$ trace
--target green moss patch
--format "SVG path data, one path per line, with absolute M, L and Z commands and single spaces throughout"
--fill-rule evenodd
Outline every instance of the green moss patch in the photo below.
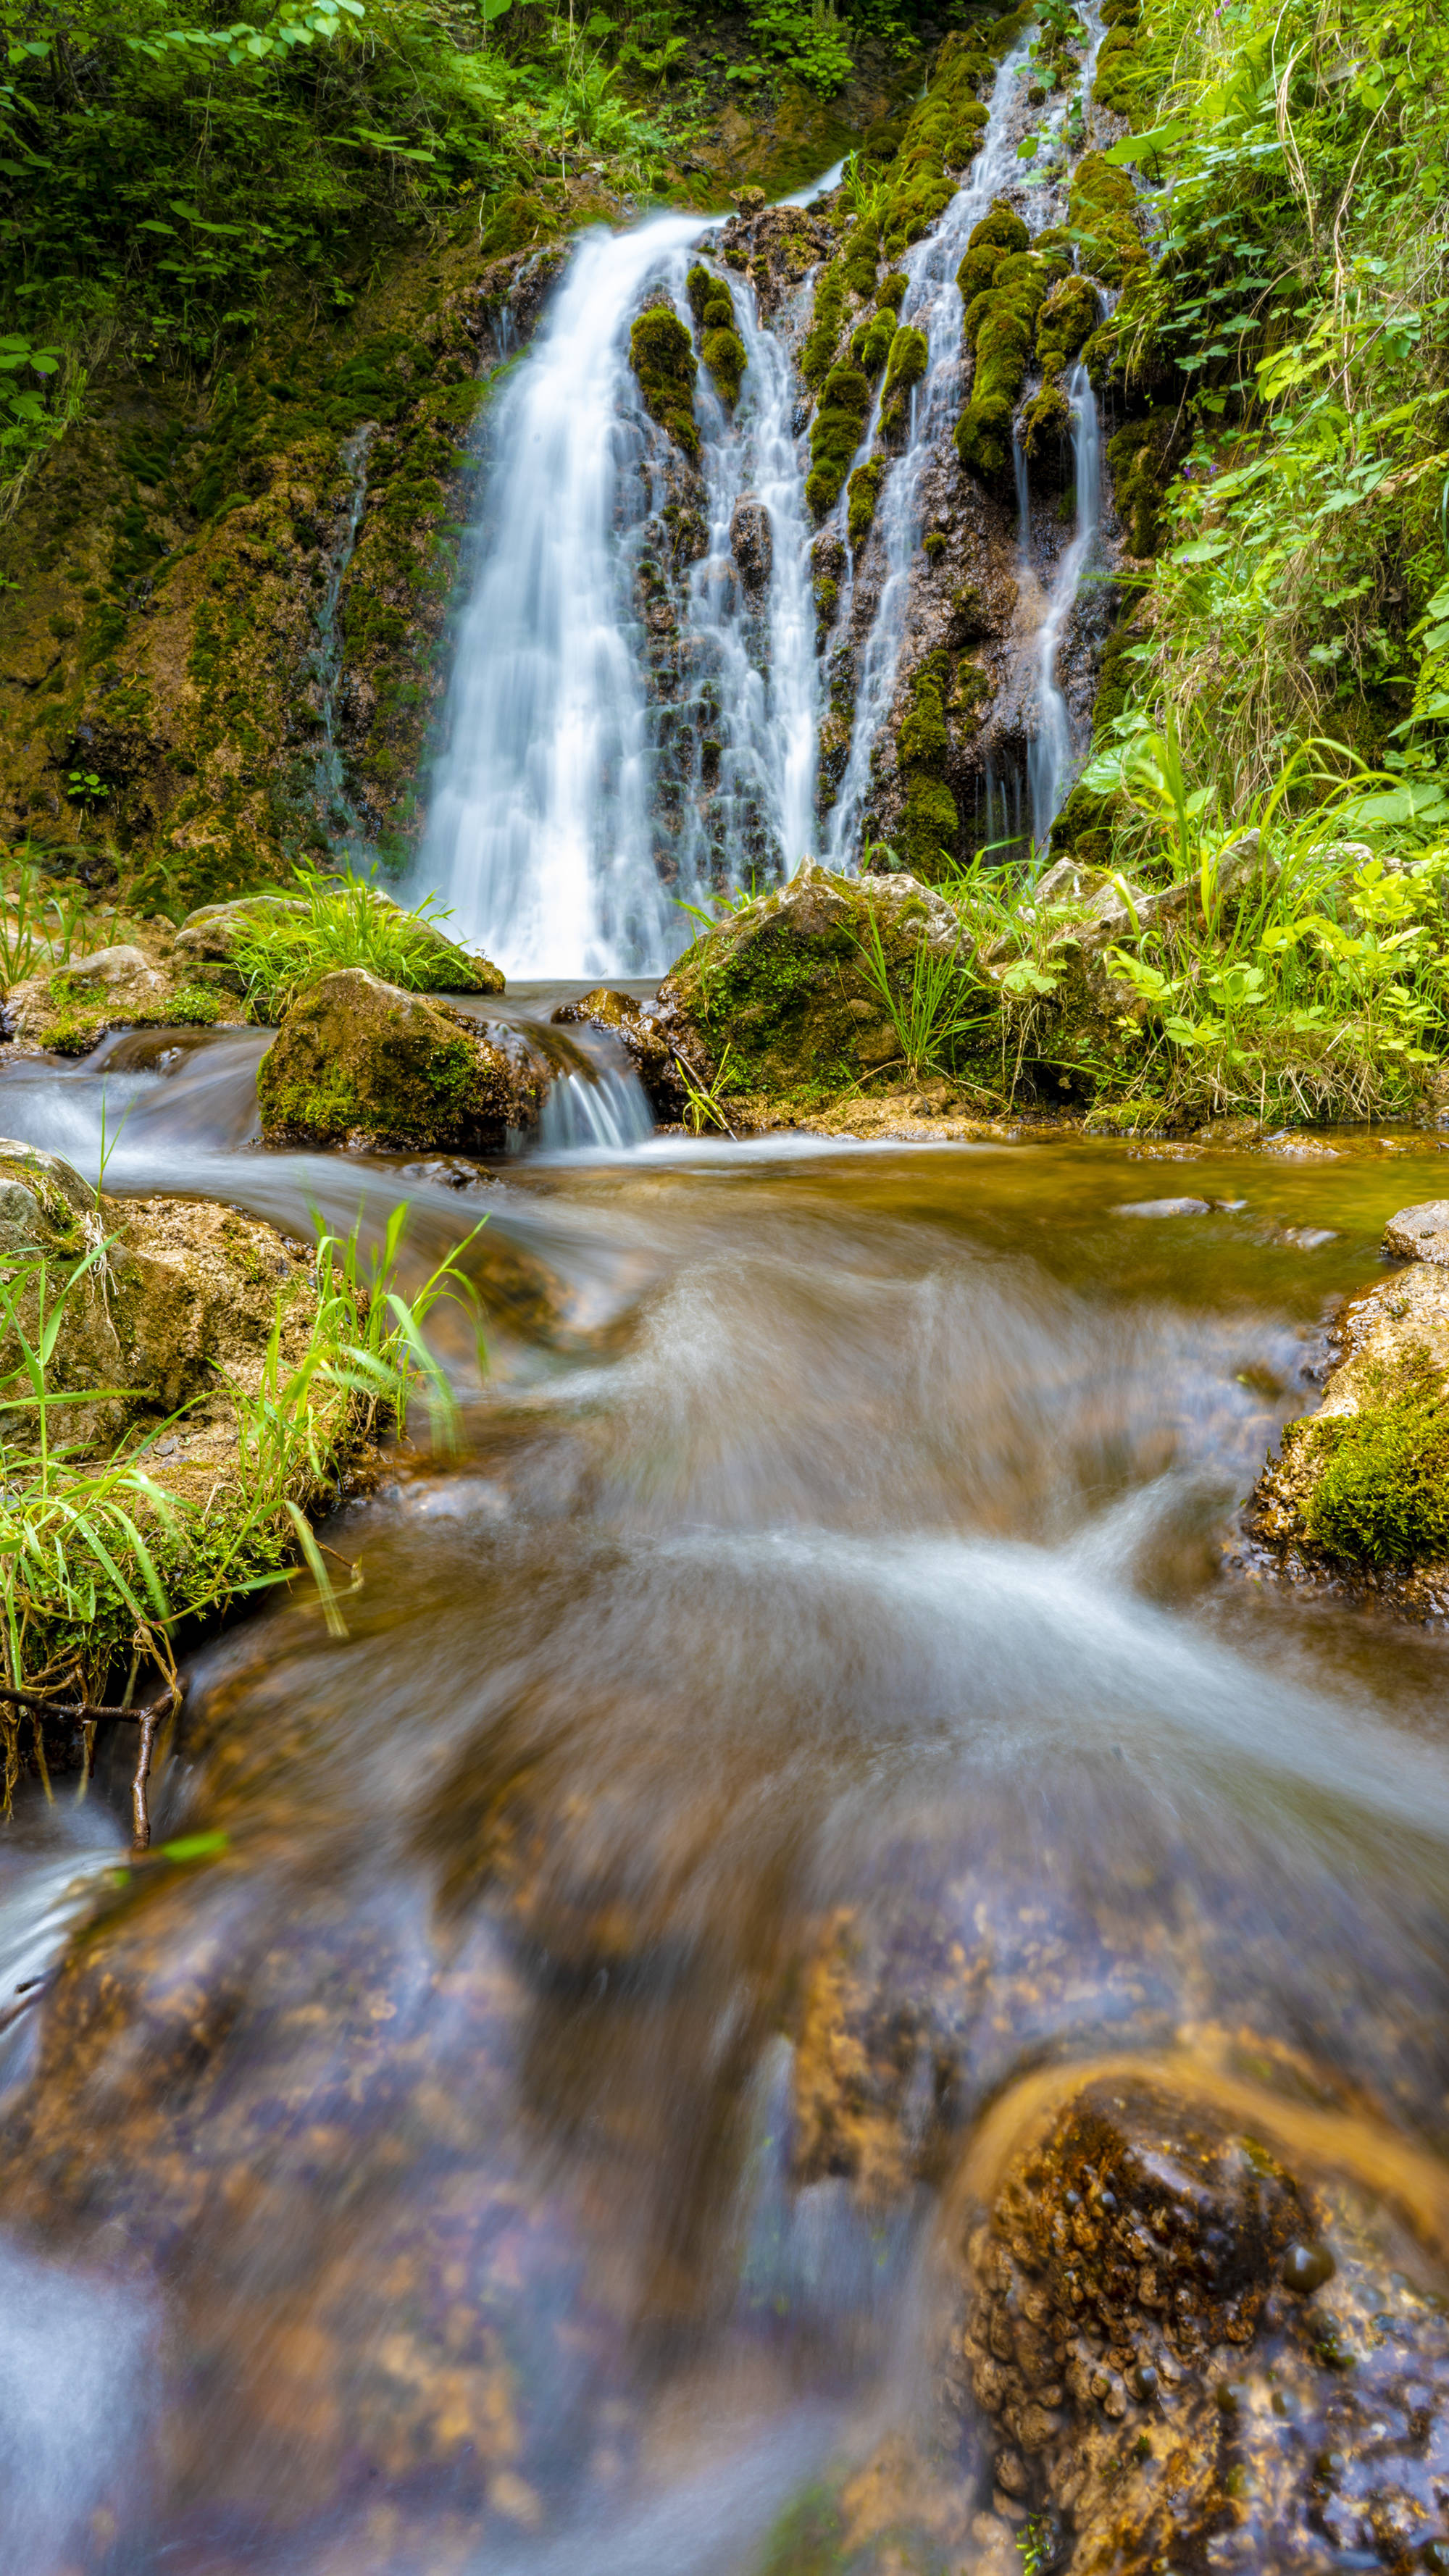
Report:
M 630 340 L 630 359 L 648 413 L 693 460 L 699 458 L 700 438 L 693 410 L 694 390 L 698 369 L 689 331 L 671 306 L 660 304 L 649 308 L 634 320 Z
M 1449 1417 L 1441 1379 L 1426 1350 L 1412 1353 L 1401 1390 L 1392 1402 L 1292 1427 L 1301 1461 L 1314 1477 L 1302 1511 L 1307 1536 L 1326 1554 L 1344 1564 L 1403 1570 L 1449 1557 Z
M 1107 287 L 1121 288 L 1149 265 L 1136 216 L 1136 193 L 1129 173 L 1110 164 L 1101 153 L 1084 154 L 1072 174 L 1069 191 L 1069 222 L 1080 238 L 1082 266 Z
M 929 360 L 929 345 L 925 334 L 907 324 L 897 329 L 892 337 L 882 395 L 881 422 L 882 434 L 890 437 L 900 435 L 908 425 L 911 388 L 924 379 Z
M 847 525 L 851 545 L 857 548 L 867 535 L 872 524 L 886 468 L 886 460 L 880 456 L 873 456 L 866 464 L 852 473 L 849 480 Z
M 863 371 L 849 363 L 833 366 L 822 388 L 821 405 L 811 429 L 811 469 L 805 484 L 805 500 L 817 519 L 826 515 L 837 499 L 862 438 L 871 403 L 870 386 Z

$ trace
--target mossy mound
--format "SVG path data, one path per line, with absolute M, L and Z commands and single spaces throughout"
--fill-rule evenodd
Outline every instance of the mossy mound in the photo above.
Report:
M 913 871 L 928 881 L 940 873 L 943 862 L 950 865 L 959 835 L 960 815 L 944 776 L 950 747 L 945 700 L 951 679 L 949 655 L 940 650 L 926 658 L 911 679 L 907 709 L 896 736 L 897 759 L 906 781 L 903 815 L 894 835 L 901 854 Z
M 748 363 L 747 351 L 738 331 L 733 299 L 727 284 L 713 275 L 702 263 L 696 263 L 687 274 L 686 289 L 692 313 L 702 334 L 702 354 L 705 365 L 722 399 L 731 409 L 738 398 L 742 376 Z
M 659 989 L 660 1026 L 694 1062 L 716 1072 L 729 1048 L 726 1090 L 814 1106 L 897 1058 L 900 1043 L 863 952 L 874 921 L 890 975 L 907 984 L 915 951 L 924 942 L 935 954 L 961 955 L 963 975 L 969 970 L 956 917 L 941 898 L 906 874 L 862 879 L 842 878 L 807 860 L 786 886 L 743 907 L 694 943 Z
M 893 333 L 882 394 L 881 421 L 882 434 L 888 437 L 901 436 L 908 425 L 911 388 L 924 379 L 929 361 L 929 344 L 925 333 L 905 324 Z
M 877 286 L 876 299 L 878 311 L 898 313 L 910 281 L 904 271 L 893 270 Z
M 700 438 L 693 410 L 697 363 L 688 329 L 670 306 L 661 304 L 650 307 L 634 320 L 630 338 L 630 359 L 647 411 L 692 460 L 699 458 Z
M 264 1141 L 268 1144 L 368 1150 L 420 1150 L 492 1155 L 506 1150 L 511 1135 L 536 1125 L 548 1070 L 524 1051 L 511 1048 L 450 1007 L 388 985 L 361 969 L 345 969 L 324 978 L 293 1004 L 257 1074 Z
M 826 515 L 837 499 L 862 438 L 871 403 L 870 385 L 862 370 L 847 362 L 833 366 L 822 388 L 821 405 L 811 429 L 811 469 L 805 484 L 805 501 L 817 519 Z
M 991 51 L 978 30 L 950 34 L 938 51 L 927 93 L 913 111 L 891 171 L 892 193 L 880 230 L 884 256 L 894 261 L 907 246 L 924 237 L 950 202 L 962 174 L 980 149 L 989 114 L 977 93 L 993 76 L 993 52 L 1001 43 L 1001 24 L 992 30 Z
M 167 931 L 146 931 L 144 948 L 133 939 L 101 949 L 16 984 L 8 994 L 7 1013 L 13 1038 L 28 1050 L 37 1048 L 67 1056 L 85 1056 L 107 1032 L 122 1028 L 191 1027 L 242 1021 L 243 1009 L 214 970 L 180 953 Z
M 1059 377 L 1079 357 L 1098 320 L 1098 296 L 1090 280 L 1075 274 L 1060 279 L 1050 290 L 1037 319 L 1036 354 L 1045 376 Z
M 1149 265 L 1136 214 L 1136 192 L 1128 172 L 1109 163 L 1101 153 L 1087 153 L 1072 172 L 1069 191 L 1069 226 L 1080 236 L 1082 268 L 1108 287 L 1120 289 Z
M 1116 503 L 1131 554 L 1144 558 L 1157 553 L 1165 517 L 1167 489 L 1187 441 L 1176 413 L 1165 410 L 1128 423 L 1108 442 L 1106 457 Z
M 1062 481 L 1070 470 L 1070 448 L 1073 426 L 1071 404 L 1059 383 L 1053 381 L 1046 383 L 1023 414 L 1023 447 L 1033 485 Z
M 1254 1492 L 1254 1534 L 1288 1560 L 1290 1571 L 1358 1577 L 1383 1586 L 1406 1607 L 1416 1606 L 1413 1579 L 1449 1567 L 1449 1273 L 1438 1259 L 1412 1261 L 1348 1309 L 1337 1331 L 1343 1356 L 1331 1374 L 1319 1412 L 1285 1427 L 1278 1460 L 1269 1465 Z M 1403 1217 L 1391 1221 L 1387 1239 L 1392 1247 Z
M 975 360 L 970 399 L 955 428 L 954 441 L 961 464 L 989 486 L 1004 488 L 1012 475 L 1013 422 L 1032 354 L 1039 317 L 1050 295 L 1065 284 L 1070 259 L 1058 242 L 1032 247 L 1021 219 L 998 201 L 973 231 L 958 272 L 958 285 L 967 302 L 962 331 Z
M 852 336 L 850 347 L 852 361 L 873 382 L 879 377 L 888 359 L 895 334 L 895 316 L 889 307 L 876 312 L 857 326 Z
M 847 526 L 851 547 L 858 547 L 870 531 L 886 469 L 886 459 L 874 455 L 865 465 L 851 474 L 849 482 Z

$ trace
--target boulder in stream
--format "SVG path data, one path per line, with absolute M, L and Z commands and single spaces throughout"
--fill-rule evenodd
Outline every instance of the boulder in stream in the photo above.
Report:
M 191 1026 L 240 1021 L 241 1009 L 219 985 L 215 971 L 179 948 L 168 929 L 151 926 L 141 936 L 129 938 L 32 974 L 9 988 L 4 1015 L 5 1034 L 25 1052 L 44 1050 L 72 1057 L 88 1054 L 108 1031 L 128 1027 Z
M 917 954 L 959 963 L 963 988 L 971 981 L 971 955 L 955 913 L 940 895 L 904 872 L 858 878 L 839 876 L 807 859 L 788 883 L 741 906 L 695 941 L 660 987 L 658 1026 L 665 1038 L 714 1081 L 724 1067 L 726 1090 L 813 1105 L 902 1060 L 901 1044 L 874 961 L 875 936 L 893 992 L 905 1002 Z
M 1337 1354 L 1319 1411 L 1285 1426 L 1278 1458 L 1269 1462 L 1254 1490 L 1247 1528 L 1260 1563 L 1296 1583 L 1345 1590 L 1417 1619 L 1449 1613 L 1449 1277 L 1445 1273 L 1449 1203 L 1432 1202 L 1402 1210 L 1387 1223 L 1384 1250 L 1405 1265 L 1343 1311 L 1335 1327 Z
M 686 1095 L 675 1051 L 661 1028 L 658 1003 L 642 1000 L 604 985 L 560 1005 L 552 1015 L 555 1026 L 591 1026 L 607 1033 L 620 1043 L 641 1083 L 656 1118 L 670 1123 L 683 1117 Z
M 276 1040 L 258 1070 L 258 1092 L 264 1139 L 268 1144 L 330 1148 L 492 1154 L 506 1150 L 510 1135 L 535 1127 L 552 1069 L 545 1058 L 513 1031 L 486 1030 L 447 1004 L 396 988 L 358 967 L 330 973 L 300 995 L 283 1019 Z

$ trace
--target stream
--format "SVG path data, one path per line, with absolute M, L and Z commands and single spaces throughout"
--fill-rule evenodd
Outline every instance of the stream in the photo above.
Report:
M 104 1089 L 112 1187 L 221 1194 L 298 1232 L 411 1202 L 414 1257 L 466 1238 L 491 1344 L 453 1459 L 405 1456 L 323 1533 L 362 1573 L 338 1642 L 300 1595 L 271 1600 L 194 1656 L 182 1738 L 153 1785 L 155 1838 L 224 1833 L 212 1856 L 125 1871 L 123 1751 L 81 1804 L 28 1790 L 0 1847 L 0 1971 L 28 1989 L 86 1924 L 93 1971 L 1 2032 L 0 2485 L 12 2566 L 36 2576 L 242 2571 L 749 2571 L 792 2498 L 921 2414 L 944 2189 L 988 2111 L 1036 2073 L 1122 2051 L 1214 2081 L 1222 2032 L 1342 2105 L 1348 2158 L 1443 2154 L 1448 1789 L 1441 1640 L 1249 1581 L 1229 1564 L 1235 1513 L 1282 1419 L 1310 1403 L 1334 1299 L 1373 1280 L 1385 1216 L 1443 1185 L 1438 1147 L 1344 1139 L 1337 1156 L 1162 1159 L 1111 1141 L 926 1146 L 575 1144 L 482 1169 L 267 1155 L 250 1142 L 258 1035 L 223 1033 L 172 1044 L 122 1037 L 76 1068 L 18 1063 L 0 1072 L 0 1127 L 96 1167 Z M 901 2172 L 874 2199 L 816 2133 L 834 2062 L 818 1967 L 842 1923 L 899 2017 Z M 545 1015 L 559 986 L 509 1000 Z

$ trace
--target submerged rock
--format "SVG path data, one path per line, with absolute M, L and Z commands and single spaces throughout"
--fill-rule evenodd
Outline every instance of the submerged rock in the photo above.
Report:
M 1386 1227 L 1385 1250 L 1403 1260 L 1408 1246 L 1436 1247 L 1348 1306 L 1335 1328 L 1339 1354 L 1318 1413 L 1285 1426 L 1278 1460 L 1269 1462 L 1255 1488 L 1248 1521 L 1251 1538 L 1289 1580 L 1350 1586 L 1414 1616 L 1440 1615 L 1449 1607 L 1449 1351 L 1448 1202 L 1432 1202 L 1399 1212 Z
M 838 876 L 807 859 L 787 885 L 742 906 L 695 942 L 660 987 L 658 1025 L 662 1034 L 714 1080 L 724 1067 L 727 1089 L 818 1101 L 901 1059 L 902 1045 L 886 995 L 905 1008 L 917 955 L 959 963 L 963 988 L 971 981 L 971 958 L 956 915 L 940 895 L 903 873 L 857 879 Z M 888 988 L 883 988 L 873 949 L 877 935 Z
M 511 1134 L 534 1127 L 552 1068 L 513 1033 L 487 1033 L 447 1004 L 403 991 L 360 969 L 341 969 L 303 992 L 287 1014 L 257 1076 L 264 1141 L 270 1144 L 335 1148 L 492 1154 L 506 1150 Z

